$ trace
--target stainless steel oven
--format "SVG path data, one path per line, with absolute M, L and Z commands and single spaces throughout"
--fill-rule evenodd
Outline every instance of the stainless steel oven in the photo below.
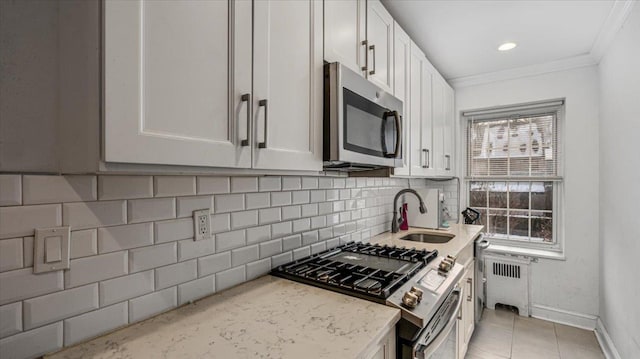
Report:
M 338 63 L 325 64 L 324 96 L 324 168 L 347 171 L 365 170 L 383 167 L 402 167 L 402 101 L 387 93 L 358 74 Z
M 458 319 L 461 308 L 462 301 L 460 296 L 461 292 L 458 287 L 452 291 L 413 345 L 412 357 L 419 359 L 455 359 L 457 355 L 457 333 Z

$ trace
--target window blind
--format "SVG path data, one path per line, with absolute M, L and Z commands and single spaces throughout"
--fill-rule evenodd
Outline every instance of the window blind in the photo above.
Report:
M 533 180 L 561 180 L 561 174 L 559 170 L 561 157 L 558 118 L 561 113 L 563 101 L 540 103 L 504 108 L 466 112 L 462 114 L 469 121 L 466 128 L 467 142 L 467 179 L 510 179 L 514 178 Z

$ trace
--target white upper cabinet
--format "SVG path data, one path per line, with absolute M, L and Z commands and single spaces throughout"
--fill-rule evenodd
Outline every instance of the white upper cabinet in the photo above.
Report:
M 393 47 L 393 36 L 394 21 L 392 17 L 379 0 L 367 0 L 367 49 L 368 53 L 367 64 L 367 78 L 374 83 L 389 93 L 393 93 L 393 56 L 394 52 Z
M 423 52 L 412 42 L 411 46 L 410 69 L 410 98 L 409 103 L 410 113 L 410 148 L 409 152 L 410 172 L 410 176 L 427 176 L 435 174 L 432 158 L 433 153 L 432 132 L 432 118 L 431 99 L 432 95 L 431 82 L 432 73 L 428 70 L 430 66 Z
M 454 115 L 454 94 L 453 90 L 439 74 L 434 74 L 432 82 L 433 133 L 434 145 L 434 166 L 438 176 L 452 176 L 454 172 L 453 167 L 453 152 L 455 139 L 453 134 L 455 122 Z
M 403 109 L 402 130 L 403 134 L 402 155 L 403 166 L 395 169 L 393 174 L 397 175 L 408 176 L 410 173 L 409 152 L 410 146 L 410 108 L 409 104 L 410 96 L 410 70 L 411 48 L 411 40 L 397 22 L 394 25 L 394 85 L 394 95 L 403 102 Z
M 322 0 L 305 0 L 303 1 L 254 1 L 254 71 L 253 96 L 254 150 L 253 167 L 261 169 L 306 170 L 322 170 L 322 99 L 323 93 L 322 24 Z
M 366 0 L 324 0 L 324 60 L 330 63 L 335 62 L 339 62 L 348 67 L 357 73 L 364 75 L 363 67 L 366 67 L 366 45 L 362 42 L 366 40 Z
M 251 166 L 251 146 L 240 146 L 249 132 L 247 118 L 251 110 L 248 98 L 251 94 L 251 3 L 238 1 L 185 1 L 181 2 L 133 0 L 129 1 L 105 1 L 104 6 L 104 159 L 108 162 L 233 167 L 247 168 Z
M 444 175 L 449 176 L 455 176 L 454 161 L 455 156 L 454 149 L 456 148 L 455 133 L 455 125 L 456 121 L 455 110 L 455 101 L 454 103 L 455 96 L 453 88 L 447 84 L 444 90 L 444 116 L 445 120 L 444 127 Z

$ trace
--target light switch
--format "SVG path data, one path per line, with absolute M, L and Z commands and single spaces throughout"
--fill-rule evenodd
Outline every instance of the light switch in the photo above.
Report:
M 45 263 L 50 263 L 57 262 L 61 261 L 61 247 L 62 237 L 60 236 L 45 237 Z
M 40 273 L 61 270 L 69 268 L 70 244 L 70 227 L 56 227 L 52 228 L 40 228 L 35 230 L 34 251 L 33 259 L 34 265 L 34 273 Z

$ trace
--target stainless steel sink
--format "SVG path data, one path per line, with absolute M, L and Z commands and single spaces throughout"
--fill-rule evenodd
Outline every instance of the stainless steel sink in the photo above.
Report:
M 445 234 L 423 233 L 412 233 L 400 238 L 401 240 L 405 240 L 421 242 L 428 243 L 446 243 L 456 236 L 452 234 Z

